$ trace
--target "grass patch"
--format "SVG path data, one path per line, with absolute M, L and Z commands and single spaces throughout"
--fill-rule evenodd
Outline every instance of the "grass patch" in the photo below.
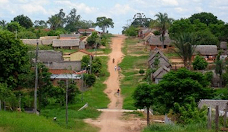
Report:
M 46 118 L 42 116 L 38 116 L 33 114 L 28 114 L 20 112 L 21 113 L 15 112 L 10 112 L 0 111 L 0 126 L 3 131 L 4 132 L 51 132 L 55 131 L 62 132 L 75 132 L 69 129 L 63 128 L 58 125 L 51 120 L 53 119 L 46 119 Z
M 204 124 L 192 124 L 181 126 L 183 125 L 175 125 L 169 124 L 171 125 L 163 124 L 154 124 L 150 125 L 151 126 L 145 128 L 143 132 L 162 132 L 160 131 L 167 132 L 211 132 L 215 130 L 210 130 L 206 129 L 206 125 Z

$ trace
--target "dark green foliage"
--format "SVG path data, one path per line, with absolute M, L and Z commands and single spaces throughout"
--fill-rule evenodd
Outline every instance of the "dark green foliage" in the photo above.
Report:
M 15 39 L 15 38 L 14 34 L 8 31 L 1 31 L 0 34 L 0 82 L 6 82 L 9 88 L 17 88 L 18 86 L 18 77 L 19 75 L 24 73 L 28 73 L 30 69 L 29 63 L 29 59 L 27 55 L 27 50 L 26 46 L 22 44 L 22 43 L 19 39 Z
M 146 72 L 142 69 L 140 69 L 139 72 L 141 75 L 145 73 Z
M 87 69 L 89 64 L 90 64 L 90 56 L 83 56 L 83 57 L 81 61 L 81 69 Z
M 203 74 L 198 72 L 194 72 L 190 71 L 185 68 L 181 68 L 176 71 L 171 71 L 164 76 L 162 81 L 159 82 L 159 86 L 155 91 L 154 96 L 155 94 L 159 105 L 164 106 L 165 110 L 165 111 L 162 112 L 168 112 L 170 108 L 171 109 L 174 109 L 174 103 L 179 103 L 180 105 L 184 105 L 185 103 L 189 103 L 186 99 L 190 97 L 194 98 L 197 103 L 200 99 L 209 99 L 213 97 L 213 90 L 207 87 L 210 83 L 208 82 Z
M 174 103 L 174 109 L 175 113 L 170 112 L 175 116 L 177 123 L 184 124 L 193 124 L 197 122 L 198 123 L 206 124 L 207 109 L 208 108 L 204 107 L 201 109 L 198 108 L 196 103 L 194 99 L 195 98 L 189 97 L 191 98 L 186 99 L 186 102 L 190 102 L 183 105 L 178 104 L 180 103 Z
M 189 19 L 191 22 L 192 23 L 196 20 L 198 19 L 201 23 L 203 23 L 207 25 L 212 24 L 216 24 L 220 22 L 217 18 L 217 16 L 215 16 L 211 13 L 203 12 L 199 13 L 197 13 L 192 15 Z
M 35 33 L 31 31 L 22 31 L 18 33 L 18 38 L 23 39 L 36 39 L 37 37 Z
M 152 18 L 146 18 L 146 16 L 142 13 L 137 13 L 134 15 L 133 22 L 132 21 L 131 26 L 138 27 L 149 27 L 149 26 L 151 19 Z
M 101 28 L 104 34 L 105 33 L 107 32 L 107 28 L 112 27 L 110 28 L 114 28 L 114 23 L 112 19 L 111 18 L 101 17 L 97 17 L 95 25 Z
M 130 36 L 137 36 L 138 34 L 138 28 L 134 27 L 135 26 L 131 26 L 127 28 L 126 28 L 124 32 L 125 35 Z
M 207 72 L 204 74 L 204 75 L 206 79 L 208 82 L 212 82 L 213 74 L 213 72 L 211 71 Z
M 93 74 L 84 74 L 84 80 L 86 84 L 86 86 L 90 87 L 93 86 L 96 81 L 96 76 Z
M 7 30 L 11 31 L 12 32 L 18 31 L 16 32 L 18 32 L 22 30 L 23 29 L 18 22 L 11 22 L 7 24 Z
M 157 30 L 152 33 L 157 36 L 161 34 L 159 30 L 158 32 Z
M 101 72 L 102 66 L 101 59 L 97 57 L 95 57 L 92 62 L 92 73 L 96 75 L 99 75 Z
M 185 68 L 186 67 L 190 67 L 191 66 L 192 56 L 195 50 L 197 42 L 197 40 L 196 36 L 192 33 L 180 33 L 182 34 L 178 34 L 178 35 L 173 37 L 174 41 L 173 44 L 176 48 L 175 52 L 181 57 L 184 63 Z
M 91 36 L 87 38 L 87 42 L 89 46 L 94 46 L 97 42 L 99 37 L 97 33 L 98 32 L 92 32 L 92 35 Z
M 208 64 L 208 63 L 204 58 L 204 57 L 197 55 L 194 60 L 192 64 L 193 64 L 194 71 L 195 70 L 202 70 L 206 69 L 206 68 Z
M 33 26 L 33 22 L 31 20 L 28 16 L 24 16 L 23 14 L 21 15 L 19 15 L 14 18 L 13 21 L 18 22 L 21 26 L 26 28 L 27 29 L 32 27 Z
M 10 108 L 14 109 L 18 106 L 16 97 L 14 93 L 8 88 L 7 89 L 7 84 L 1 83 L 0 84 L 0 100 L 6 105 L 4 106 L 8 106 Z
M 136 103 L 134 103 L 137 108 L 142 108 L 146 107 L 144 106 L 149 107 L 154 104 L 154 100 L 155 96 L 154 97 L 153 90 L 159 87 L 156 84 L 150 85 L 146 83 L 142 83 L 144 84 L 139 84 L 133 94 L 133 98 L 135 102 Z

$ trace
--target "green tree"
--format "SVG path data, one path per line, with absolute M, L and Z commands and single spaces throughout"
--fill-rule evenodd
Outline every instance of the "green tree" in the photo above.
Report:
M 74 7 L 66 17 L 66 24 L 65 29 L 71 32 L 75 32 L 76 31 L 80 28 L 79 25 L 81 16 L 79 15 L 77 15 L 77 11 Z
M 190 67 L 191 66 L 192 56 L 195 50 L 197 43 L 196 39 L 197 40 L 195 35 L 191 33 L 183 33 L 179 35 L 178 35 L 174 37 L 173 36 L 174 41 L 173 44 L 176 48 L 175 52 L 181 57 L 184 63 L 185 68 L 186 67 Z
M 112 19 L 111 18 L 101 17 L 97 17 L 95 25 L 101 28 L 104 34 L 105 33 L 107 32 L 107 28 L 112 27 L 110 28 L 114 28 L 114 23 Z
M 168 112 L 171 108 L 175 112 L 176 112 L 174 108 L 174 103 L 178 103 L 181 106 L 189 103 L 188 98 L 194 98 L 197 103 L 200 99 L 209 99 L 213 97 L 213 89 L 209 88 L 208 87 L 210 83 L 206 79 L 206 78 L 202 73 L 198 72 L 194 72 L 189 70 L 185 68 L 181 68 L 176 71 L 171 71 L 165 75 L 164 75 L 163 79 L 159 82 L 159 87 L 155 88 L 154 95 L 156 95 L 156 102 L 158 102 L 157 106 L 164 108 L 164 111 L 160 111 L 163 113 Z
M 0 102 L 1 100 L 4 104 L 4 106 L 9 106 L 12 110 L 16 108 L 17 104 L 16 96 L 15 95 L 11 90 L 7 88 L 7 84 L 3 83 L 0 83 Z
M 11 22 L 7 24 L 7 30 L 11 31 L 12 32 L 16 32 L 14 31 L 19 32 L 23 29 L 18 22 Z
M 0 23 L 0 27 L 1 25 L 2 29 L 5 29 L 7 26 L 7 22 L 5 20 L 1 20 Z
M 131 26 L 138 27 L 149 27 L 149 23 L 150 25 L 151 18 L 145 18 L 147 17 L 143 14 L 145 13 L 136 13 L 133 18 L 133 23 L 132 21 Z
M 95 46 L 95 45 L 98 41 L 99 36 L 98 36 L 97 32 L 92 32 L 92 35 L 87 38 L 87 42 L 89 46 Z
M 36 39 L 37 37 L 35 33 L 31 31 L 22 31 L 18 33 L 18 38 L 23 39 Z
M 207 30 L 203 30 L 196 32 L 196 34 L 198 37 L 198 41 L 199 43 L 197 44 L 202 45 L 217 45 L 219 42 L 217 37 L 213 34 L 211 32 L 209 29 L 205 29 Z
M 208 26 L 210 24 L 215 24 L 219 22 L 222 22 L 218 20 L 216 15 L 215 17 L 212 13 L 202 12 L 201 13 L 197 13 L 192 15 L 189 19 L 191 22 L 192 23 L 195 21 L 193 20 L 199 19 L 201 23 L 203 23 L 207 25 Z
M 195 70 L 203 70 L 207 67 L 208 63 L 204 58 L 204 57 L 197 55 L 194 60 L 192 64 L 193 64 L 194 71 Z
M 82 60 L 81 61 L 81 69 L 86 69 L 90 63 L 90 56 L 83 56 Z
M 95 57 L 92 62 L 92 73 L 96 75 L 99 75 L 101 72 L 102 66 L 101 59 L 97 57 Z
M 87 87 L 90 87 L 94 85 L 96 81 L 96 76 L 93 74 L 84 74 L 84 80 Z
M 23 15 L 19 15 L 14 18 L 13 21 L 17 22 L 23 27 L 27 29 L 33 27 L 33 23 L 31 19 L 27 16 L 25 16 L 22 14 Z
M 23 73 L 28 73 L 29 69 L 30 69 L 29 60 L 27 53 L 28 52 L 26 47 L 19 39 L 15 39 L 15 38 L 14 34 L 8 31 L 0 31 L 0 74 L 0 82 L 3 83 L 7 83 L 8 87 L 13 88 L 17 88 L 19 82 L 18 81 L 18 76 Z
M 138 35 L 138 31 L 139 29 L 133 26 L 131 26 L 129 27 L 124 30 L 124 34 L 128 36 L 137 36 Z
M 140 69 L 139 72 L 142 76 L 145 72 L 143 69 Z
M 192 25 L 189 19 L 185 19 L 181 18 L 182 19 L 177 20 L 176 19 L 170 27 L 169 30 L 169 34 L 171 38 L 175 36 L 177 36 L 182 33 L 189 32 L 193 32 L 194 30 L 194 28 L 193 23 Z
M 43 20 L 35 20 L 34 25 L 35 28 L 41 28 L 42 29 L 47 28 L 47 22 Z
M 174 19 L 170 18 L 169 18 L 167 13 L 162 14 L 160 11 L 159 13 L 154 16 L 157 17 L 156 21 L 153 26 L 154 27 L 159 28 L 159 29 L 161 33 L 161 38 L 163 49 L 164 47 L 165 34 L 167 30 L 170 26 L 172 23 Z
M 146 83 L 142 83 L 144 84 L 139 84 L 133 94 L 133 98 L 135 102 L 134 105 L 138 108 L 142 108 L 146 107 L 147 109 L 147 124 L 148 126 L 150 121 L 149 116 L 149 111 L 150 105 L 151 107 L 154 103 L 154 99 L 155 97 L 152 91 L 158 87 L 156 84 L 150 85 Z
M 222 85 L 222 77 L 223 71 L 225 67 L 223 62 L 224 61 L 220 59 L 220 57 L 221 53 L 220 53 L 216 56 L 215 65 L 215 73 L 218 74 L 219 74 L 220 80 L 220 88 Z

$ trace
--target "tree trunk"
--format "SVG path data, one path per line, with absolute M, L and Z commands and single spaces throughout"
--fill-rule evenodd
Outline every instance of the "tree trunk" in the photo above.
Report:
M 163 50 L 165 46 L 164 45 L 164 39 L 165 41 L 164 36 L 164 31 L 162 34 L 162 44 Z
M 147 126 L 151 125 L 150 124 L 149 111 L 149 107 L 147 107 Z

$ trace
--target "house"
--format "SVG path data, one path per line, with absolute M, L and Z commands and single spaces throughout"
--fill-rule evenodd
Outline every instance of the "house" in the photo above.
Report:
M 49 69 L 65 69 L 77 71 L 81 71 L 81 61 L 64 61 L 60 62 L 53 62 L 47 66 Z
M 57 36 L 47 36 L 43 37 L 40 37 L 40 39 L 21 39 L 24 44 L 35 45 L 37 45 L 37 41 L 40 46 L 40 44 L 43 45 L 51 45 L 53 43 L 53 39 L 57 39 L 59 37 Z
M 165 66 L 168 68 L 171 68 L 171 65 L 168 59 L 163 53 L 162 51 L 161 51 L 157 48 L 156 47 L 153 51 L 153 53 L 152 51 L 148 60 L 148 63 L 149 67 L 153 69 L 157 67 L 156 66 L 154 63 L 156 60 L 157 58 L 159 62 L 158 67 Z
M 62 52 L 58 51 L 50 50 L 39 50 L 38 53 L 38 61 L 42 62 L 47 66 L 51 64 L 53 63 L 51 62 L 59 62 L 63 61 L 63 57 Z M 34 54 L 36 53 L 34 52 L 33 52 Z
M 215 45 L 197 45 L 195 49 L 195 53 L 193 55 L 193 59 L 198 53 L 201 57 L 202 56 L 207 60 L 215 60 L 218 53 L 217 46 Z
M 155 71 L 152 75 L 152 79 L 156 84 L 160 83 L 158 82 L 161 81 L 164 75 L 170 71 L 170 69 L 165 66 L 161 66 L 160 68 Z
M 54 39 L 53 42 L 52 46 L 54 47 L 52 48 L 57 48 L 72 49 L 79 49 L 80 45 L 80 40 L 78 39 Z
M 228 51 L 227 50 L 227 42 L 223 41 L 221 42 L 220 43 L 220 50 Z
M 159 35 L 157 36 L 153 34 L 149 34 L 149 35 L 145 37 L 145 43 L 151 47 L 151 50 L 155 49 L 156 47 L 160 49 L 161 49 L 163 48 L 162 44 L 163 45 L 162 41 L 161 40 L 161 35 Z M 165 37 L 164 43 L 164 48 L 170 47 L 171 47 L 171 39 L 170 39 L 168 34 L 167 34 L 163 37 Z
M 148 35 L 151 31 L 151 29 L 149 28 L 141 27 L 139 31 L 138 32 L 138 37 L 143 38 Z
M 80 38 L 80 34 L 60 34 L 60 38 L 58 39 L 79 39 Z
M 204 107 L 202 106 L 211 107 L 213 109 L 217 108 L 216 107 L 217 104 L 219 107 L 219 111 L 224 111 L 228 102 L 228 100 L 215 100 L 207 99 L 203 99 L 199 101 L 198 106 L 200 108 Z
M 84 55 L 85 56 L 87 55 L 93 57 L 93 54 L 85 50 L 79 50 L 79 51 L 67 54 L 65 54 L 63 55 L 64 61 L 81 61 Z
M 52 83 L 54 86 L 58 86 L 58 82 L 61 81 L 67 82 L 65 81 L 67 80 L 74 80 L 79 88 L 81 88 L 82 85 L 81 74 L 86 73 L 86 70 L 80 71 L 81 72 L 76 72 L 72 70 L 62 69 L 49 69 L 49 72 L 52 74 L 50 78 L 51 78 Z
M 90 28 L 88 29 L 79 29 L 78 31 L 81 36 L 87 36 L 91 34 L 93 34 L 91 33 L 95 31 L 95 29 Z

